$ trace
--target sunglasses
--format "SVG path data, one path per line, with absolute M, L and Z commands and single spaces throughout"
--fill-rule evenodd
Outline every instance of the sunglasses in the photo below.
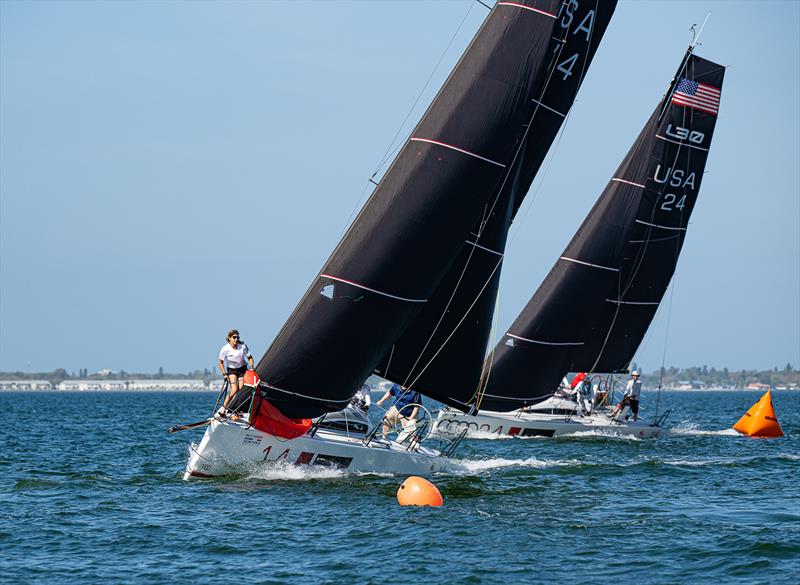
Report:
M 241 338 L 237 335 L 233 335 L 235 336 L 231 336 L 231 339 L 237 339 L 237 340 Z

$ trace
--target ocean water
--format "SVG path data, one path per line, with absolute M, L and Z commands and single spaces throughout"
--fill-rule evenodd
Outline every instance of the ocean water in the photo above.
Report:
M 729 428 L 760 396 L 750 392 L 664 392 L 660 404 L 673 410 L 665 437 L 648 441 L 590 436 L 571 439 L 466 440 L 454 456 L 461 464 L 461 473 L 432 477 L 446 501 L 442 508 L 402 508 L 394 497 L 403 477 L 349 474 L 334 469 L 256 468 L 250 475 L 219 481 L 181 481 L 189 442 L 201 439 L 202 429 L 167 435 L 169 425 L 201 419 L 209 412 L 215 396 L 208 393 L 0 393 L 5 422 L 0 428 L 0 576 L 2 583 L 290 583 L 437 583 L 592 582 L 683 583 L 694 581 L 729 583 L 800 583 L 800 392 L 773 392 L 773 401 L 786 438 L 768 440 L 741 438 Z M 645 393 L 643 413 L 653 412 L 654 393 Z

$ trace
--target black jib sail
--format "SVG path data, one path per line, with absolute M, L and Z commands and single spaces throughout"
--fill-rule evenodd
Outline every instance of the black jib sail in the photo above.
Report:
M 724 67 L 694 55 L 689 50 L 664 99 L 659 104 L 603 193 L 541 286 L 495 348 L 479 407 L 486 410 L 507 411 L 535 402 L 552 393 L 568 370 L 607 373 L 625 371 L 645 334 L 673 275 L 700 186 L 719 109 Z
M 432 295 L 462 247 L 478 217 L 506 181 L 522 141 L 550 61 L 543 57 L 552 49 L 552 37 L 557 35 L 560 0 L 527 0 L 523 2 L 498 2 L 395 160 L 257 366 L 263 393 L 284 415 L 295 418 L 316 416 L 345 406 L 359 386 Z
M 435 292 L 402 336 L 377 365 L 375 373 L 465 411 L 477 392 L 491 328 L 507 234 L 515 213 L 518 209 L 569 111 L 616 6 L 616 1 L 575 0 L 561 4 L 550 47 L 540 56 L 550 65 L 534 95 L 532 113 L 522 147 L 507 178 L 498 192 L 494 193 L 452 265 Z

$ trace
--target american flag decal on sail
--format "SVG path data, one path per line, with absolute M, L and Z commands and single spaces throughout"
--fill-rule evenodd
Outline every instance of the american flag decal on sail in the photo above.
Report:
M 687 79 L 681 78 L 678 83 L 672 97 L 671 102 L 679 105 L 693 108 L 716 115 L 718 110 L 721 92 L 719 88 Z

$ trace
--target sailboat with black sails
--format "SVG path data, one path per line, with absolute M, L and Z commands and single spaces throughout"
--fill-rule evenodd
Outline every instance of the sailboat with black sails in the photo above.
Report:
M 312 425 L 311 418 L 345 409 L 355 392 L 439 290 L 454 262 L 466 249 L 485 247 L 483 229 L 474 234 L 476 224 L 494 212 L 500 199 L 510 192 L 507 186 L 529 180 L 531 160 L 537 166 L 563 121 L 563 109 L 543 101 L 555 72 L 570 82 L 562 93 L 569 107 L 585 70 L 614 10 L 615 2 L 542 0 L 496 3 L 462 57 L 367 202 L 260 361 L 247 381 L 254 395 L 249 413 L 236 420 L 211 420 L 200 444 L 192 447 L 184 478 L 221 476 L 252 463 L 284 461 L 289 463 L 335 465 L 356 471 L 424 473 L 447 469 L 449 450 L 437 451 L 419 444 L 419 433 L 400 443 L 357 430 L 358 424 L 341 429 Z M 543 116 L 551 107 L 555 112 L 549 121 Z M 581 38 L 581 51 L 569 52 Z M 537 142 L 542 153 L 533 154 Z
M 590 375 L 625 373 L 656 312 L 674 272 L 702 180 L 719 108 L 725 67 L 694 55 L 691 46 L 664 96 L 586 219 L 535 294 L 494 349 L 491 367 L 487 365 L 483 391 L 474 404 L 482 410 L 475 418 L 447 408 L 439 413 L 436 427 L 441 434 L 468 428 L 483 434 L 556 436 L 596 430 L 642 437 L 658 436 L 661 421 L 635 423 L 613 420 L 590 404 L 583 408 L 580 400 L 562 398 L 554 393 L 566 372 L 586 372 Z

